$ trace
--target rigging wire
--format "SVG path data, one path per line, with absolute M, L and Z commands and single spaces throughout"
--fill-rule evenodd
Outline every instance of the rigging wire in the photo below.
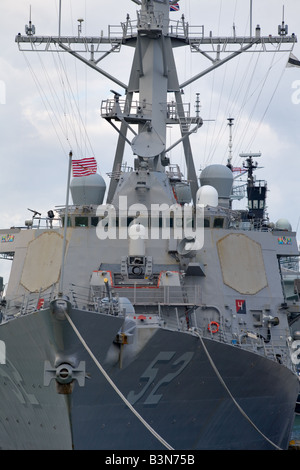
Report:
M 78 108 L 79 106 L 79 98 L 80 92 L 79 94 L 78 80 L 78 75 L 77 60 L 74 61 L 74 67 L 75 83 L 76 97 L 74 94 L 74 102 L 76 107 Z M 75 35 L 74 30 L 74 17 L 73 13 L 72 0 L 69 0 L 70 18 L 72 33 L 73 37 Z M 81 152 L 83 155 L 83 145 L 82 141 L 83 141 L 82 137 L 82 133 L 80 133 L 79 136 L 79 140 L 78 144 Z
M 227 124 L 226 124 L 228 116 L 232 117 L 231 116 L 235 115 L 233 107 L 235 105 L 232 103 L 238 103 L 238 96 L 241 91 L 244 81 L 244 77 L 240 77 L 240 85 L 236 87 L 236 92 L 234 97 L 232 99 L 232 93 L 234 89 L 234 85 L 236 80 L 238 67 L 236 66 L 234 76 L 228 98 L 227 99 L 227 104 L 223 116 L 218 117 L 219 111 L 219 107 L 215 122 L 215 128 L 218 124 L 218 132 L 216 137 L 212 136 L 212 141 L 210 151 L 206 158 L 206 162 L 211 162 L 217 149 L 218 149 L 223 137 L 227 127 Z M 227 73 L 227 63 L 226 66 L 226 70 L 223 76 L 222 86 L 220 95 L 219 106 L 220 108 L 221 98 L 223 94 L 223 90 Z M 240 61 L 240 55 L 238 58 L 238 64 Z M 246 75 L 246 69 L 244 73 Z
M 254 115 L 257 105 L 259 102 L 263 91 L 266 86 L 267 81 L 270 76 L 271 71 L 278 62 L 274 62 L 275 52 L 273 57 L 272 62 L 267 71 L 260 84 L 252 93 L 250 97 L 251 99 L 257 91 L 257 95 L 251 111 L 238 140 L 235 147 L 241 149 L 246 138 L 249 133 L 250 126 L 251 126 L 254 119 Z M 259 129 L 268 110 L 278 87 L 284 72 L 284 68 L 278 79 L 276 85 L 266 106 L 258 123 L 253 131 L 252 136 L 248 139 L 248 143 L 244 145 L 245 152 L 250 148 L 258 134 Z M 238 152 L 234 159 L 235 163 L 239 158 L 239 152 Z
M 253 422 L 241 407 L 231 393 L 225 382 L 222 377 L 215 364 L 204 343 L 203 339 L 197 330 L 193 329 L 194 333 L 196 334 L 199 339 L 207 357 L 211 365 L 219 380 L 229 395 L 235 405 L 240 412 L 257 432 L 267 441 L 275 448 L 278 450 L 283 450 L 278 446 L 265 435 L 260 430 Z
M 211 138 L 211 142 L 210 149 L 208 154 L 205 158 L 205 164 L 212 161 L 214 155 L 219 146 L 225 132 L 227 126 L 226 124 L 228 116 L 233 116 L 233 113 L 229 111 L 230 106 L 232 106 L 232 102 L 236 102 L 232 98 L 233 90 L 236 89 L 235 96 L 237 97 L 242 89 L 244 82 L 243 77 L 240 77 L 240 84 L 235 88 L 235 84 L 238 73 L 239 68 L 237 65 L 234 70 L 234 75 L 233 79 L 231 83 L 231 87 L 227 101 L 225 115 L 219 117 L 219 111 L 221 100 L 223 97 L 223 91 L 228 70 L 227 69 L 227 63 L 226 65 L 225 72 L 223 75 L 223 79 L 222 84 L 221 93 L 219 93 L 219 104 L 216 118 L 215 119 L 214 131 Z M 236 1 L 233 16 L 233 25 L 235 25 L 235 20 L 237 5 L 237 0 Z M 207 128 L 205 148 L 204 155 L 206 155 L 206 151 L 208 136 L 209 129 Z M 220 8 L 218 26 L 218 30 L 219 30 L 221 10 L 223 5 L 221 3 Z M 237 57 L 238 65 L 241 60 L 241 54 Z M 218 126 L 218 131 L 216 139 L 215 137 L 215 130 Z M 243 75 L 247 75 L 247 70 L 245 70 Z M 221 122 L 221 126 L 217 124 Z
M 268 77 L 269 77 L 272 66 L 270 66 L 267 71 L 264 77 L 259 90 L 258 92 L 251 111 L 250 112 L 249 117 L 246 123 L 245 123 L 243 131 L 241 132 L 240 141 L 244 141 L 246 134 L 248 131 L 253 119 L 256 108 L 260 100 L 263 91 L 267 82 Z M 255 92 L 253 92 L 250 97 L 254 96 Z M 241 146 L 241 143 L 238 142 L 238 146 Z
M 256 94 L 256 99 L 247 120 L 243 125 L 242 131 L 239 131 L 239 140 L 236 146 L 241 148 L 246 138 L 246 135 L 253 120 L 256 107 L 260 100 L 261 95 L 271 70 L 274 65 L 275 49 L 272 62 L 267 72 L 261 85 L 257 85 L 257 88 L 251 92 L 251 86 L 253 79 L 258 67 L 261 52 L 258 50 L 258 56 L 249 76 L 249 63 L 244 71 L 243 76 L 239 76 L 240 80 L 238 86 L 236 83 L 238 67 L 236 67 L 234 77 L 232 81 L 231 88 L 228 98 L 228 102 L 225 113 L 226 113 L 221 119 L 221 125 L 217 127 L 217 121 L 220 122 L 220 100 L 217 106 L 216 111 L 215 124 L 210 137 L 209 136 L 209 126 L 207 126 L 206 136 L 204 150 L 204 166 L 211 162 L 216 152 L 219 149 L 227 127 L 227 117 L 234 117 L 236 132 L 242 122 L 242 118 L 245 113 L 246 106 Z M 213 74 L 211 92 L 211 96 L 213 94 L 216 78 Z M 211 116 L 213 104 L 212 98 L 211 98 L 209 110 L 209 116 Z M 219 13 L 218 28 L 220 24 L 220 18 L 222 6 L 222 1 L 221 1 Z M 227 70 L 226 69 L 221 86 L 223 90 Z M 235 19 L 237 4 L 236 0 L 233 19 Z M 268 103 L 267 108 L 263 114 L 262 120 L 268 110 L 270 103 Z M 272 99 L 279 84 L 278 82 L 272 95 Z M 227 145 L 225 150 L 224 148 L 223 161 L 227 151 Z M 253 62 L 254 54 L 251 54 L 251 62 Z M 208 138 L 211 143 L 208 151 Z M 241 60 L 241 56 L 238 56 L 238 64 Z M 219 95 L 220 99 L 223 95 L 222 90 Z M 241 103 L 239 109 L 236 108 L 238 103 Z M 255 135 L 249 141 L 253 142 Z M 232 98 L 233 90 L 236 91 Z M 261 122 L 256 128 L 259 129 Z M 261 86 L 259 92 L 256 91 Z M 247 79 L 248 85 L 245 85 Z
M 64 154 L 68 154 L 71 147 L 74 154 L 78 153 L 82 156 L 88 153 L 95 155 L 87 130 L 87 73 L 85 68 L 85 118 L 83 119 L 80 107 L 80 93 L 78 76 L 75 58 L 75 79 L 76 93 L 73 91 L 67 71 L 65 60 L 61 58 L 61 51 L 57 44 L 56 49 L 52 55 L 54 67 L 56 71 L 58 81 L 60 86 L 58 88 L 55 81 L 46 64 L 43 60 L 40 52 L 36 50 L 44 80 L 36 72 L 23 51 L 23 54 L 27 66 L 31 74 L 53 128 Z M 72 6 L 70 1 L 71 16 L 72 16 Z M 69 143 L 67 147 L 63 141 Z M 47 84 L 46 88 L 44 83 Z
M 42 72 L 43 71 L 49 90 L 51 94 L 51 103 L 54 103 L 51 106 L 49 101 L 49 105 L 53 111 L 53 113 L 57 116 L 59 116 L 62 111 L 65 112 L 64 107 L 61 106 L 60 100 L 55 86 L 53 86 L 53 81 L 49 76 L 47 69 L 41 57 L 41 54 L 37 51 L 36 50 L 40 64 Z M 60 125 L 61 129 L 63 129 L 64 123 L 59 119 L 61 118 L 57 117 L 57 122 L 61 124 Z M 67 128 L 66 127 L 65 132 L 66 140 L 69 141 L 67 132 Z M 46 95 L 46 91 L 45 89 L 45 93 Z
M 174 450 L 143 418 L 126 398 L 115 384 L 102 366 L 93 353 L 78 330 L 73 322 L 67 312 L 64 313 L 66 317 L 73 330 L 84 347 L 92 359 L 99 370 L 115 391 L 123 401 L 126 405 L 132 412 L 148 430 L 156 438 L 157 438 L 160 443 L 169 450 Z
M 249 141 L 248 148 L 250 148 L 254 141 L 257 136 L 259 129 L 260 128 L 265 117 L 269 109 L 274 97 L 276 93 L 282 78 L 284 74 L 285 69 L 285 65 L 279 77 L 275 87 L 270 98 L 268 103 L 263 114 L 256 128 L 253 132 L 253 134 Z
M 157 438 L 160 443 L 169 450 L 174 450 L 143 418 L 126 398 L 107 373 L 95 356 L 89 347 L 70 317 L 66 311 L 65 315 L 74 332 L 104 377 L 123 401 L 125 404 L 155 438 Z M 238 403 L 230 391 L 223 379 L 215 364 L 204 343 L 203 339 L 197 330 L 193 328 L 193 331 L 199 339 L 206 355 L 213 369 L 222 385 L 232 400 L 234 404 L 242 415 L 259 434 L 277 450 L 282 450 L 279 446 L 269 439 L 254 423 Z
M 213 74 L 213 76 L 211 88 L 211 96 L 209 110 L 209 116 L 211 116 L 211 112 L 214 94 L 214 90 L 215 82 L 216 71 L 214 69 Z M 222 9 L 222 0 L 221 0 L 219 8 L 218 22 L 217 33 L 219 35 L 221 19 Z M 217 117 L 216 115 L 214 124 L 213 128 L 213 131 L 211 139 L 211 144 L 210 149 L 214 143 L 214 136 L 218 119 L 218 112 L 217 113 Z M 210 160 L 209 161 L 209 156 L 211 152 L 209 150 L 208 156 L 205 160 L 204 166 L 206 166 Z M 221 96 L 219 93 L 219 104 L 218 109 L 219 111 L 220 106 Z
M 254 118 L 257 106 L 261 101 L 261 96 L 268 82 L 272 71 L 276 65 L 281 59 L 275 60 L 276 54 L 275 50 L 270 64 L 261 81 L 257 84 L 255 88 L 251 88 L 251 84 L 259 66 L 259 61 L 261 54 L 259 51 L 256 61 L 253 65 L 251 74 L 249 74 L 249 68 L 245 69 L 243 75 L 240 79 L 240 83 L 234 96 L 229 95 L 228 100 L 230 105 L 226 110 L 226 114 L 219 128 L 218 134 L 214 138 L 214 144 L 211 148 L 210 155 L 206 157 L 206 161 L 211 160 L 219 147 L 224 136 L 227 126 L 226 117 L 231 116 L 235 118 L 235 128 L 237 133 L 238 126 L 240 126 L 238 141 L 235 141 L 235 148 L 245 148 L 245 142 Z M 251 136 L 248 140 L 247 148 L 253 143 L 264 118 L 268 110 L 281 80 L 284 70 L 280 75 L 275 87 L 263 113 Z M 254 102 L 249 112 L 247 114 L 246 107 L 254 98 Z M 244 115 L 248 116 L 246 121 L 243 125 L 242 120 Z M 223 154 L 223 160 L 227 153 L 227 146 Z M 239 151 L 234 158 L 235 162 L 239 157 Z M 237 104 L 241 102 L 239 109 L 237 109 Z M 251 62 L 253 60 L 255 54 L 252 54 Z M 248 82 L 245 81 L 248 76 Z
M 24 52 L 23 51 L 23 56 L 25 60 L 27 66 L 32 76 L 34 82 L 36 86 L 43 104 L 48 113 L 48 116 L 50 120 L 53 127 L 55 133 L 61 146 L 64 153 L 68 151 L 64 146 L 64 145 L 58 131 L 51 114 L 48 109 L 48 108 L 52 109 L 52 108 L 51 104 L 44 91 L 33 69 Z M 60 122 L 58 120 L 57 123 L 63 134 L 64 130 L 61 126 Z M 55 115 L 54 111 L 52 114 Z
M 89 145 L 89 150 L 94 156 L 94 151 L 90 140 L 87 131 L 87 126 L 83 120 L 79 102 L 75 95 L 70 82 L 67 71 L 66 66 L 63 62 L 61 58 L 61 53 L 57 48 L 57 56 L 59 63 L 60 67 L 57 67 L 57 71 L 60 76 L 61 84 L 63 91 L 64 89 L 65 98 L 68 98 L 68 102 L 66 104 L 66 111 L 68 104 L 70 107 L 69 114 L 72 124 L 72 131 L 78 147 L 83 154 L 82 142 L 82 138 L 78 141 L 77 132 L 79 130 L 82 136 L 83 133 L 85 138 L 85 143 L 86 149 Z
M 224 134 L 227 127 L 227 123 L 225 126 L 226 118 L 234 116 L 235 122 L 235 128 L 238 128 L 239 124 L 242 119 L 243 115 L 242 113 L 246 104 L 250 99 L 248 96 L 250 92 L 251 88 L 251 83 L 257 69 L 260 52 L 259 52 L 255 63 L 253 67 L 250 65 L 254 60 L 255 54 L 251 54 L 251 57 L 247 68 L 245 68 L 243 74 L 240 78 L 240 84 L 236 88 L 236 92 L 232 98 L 232 94 L 234 87 L 234 83 L 236 79 L 237 71 L 239 67 L 236 67 L 235 72 L 234 80 L 232 84 L 230 93 L 228 99 L 228 103 L 226 111 L 225 110 L 224 120 L 220 130 L 220 132 L 223 127 L 222 138 Z M 227 152 L 227 147 L 224 151 L 223 160 L 226 158 Z M 245 125 L 245 128 L 247 131 L 249 124 L 248 120 Z M 238 110 L 237 106 L 239 102 L 243 102 Z M 243 91 L 243 87 L 247 92 L 242 96 Z M 250 75 L 248 70 L 252 68 L 252 73 Z M 239 65 L 241 60 L 241 56 L 239 56 Z M 236 141 L 234 146 L 237 146 Z M 247 77 L 249 78 L 247 83 Z
M 73 90 L 66 70 L 66 66 L 61 57 L 61 51 L 56 47 L 56 58 L 54 53 L 52 54 L 53 62 L 56 72 L 62 96 L 60 96 L 52 76 L 50 76 L 46 66 L 41 57 L 40 53 L 37 54 L 40 62 L 41 68 L 47 84 L 48 90 L 43 86 L 41 78 L 36 73 L 23 52 L 23 55 L 36 85 L 44 105 L 60 143 L 62 143 L 62 139 L 59 134 L 62 134 L 64 138 L 68 143 L 68 147 L 77 148 L 77 153 L 84 155 L 88 151 L 93 155 L 95 155 L 92 144 L 89 138 L 87 130 L 87 126 L 82 117 L 82 113 L 80 109 L 80 105 Z M 65 153 L 67 151 L 62 144 Z M 51 101 L 48 96 L 48 95 L 51 95 Z

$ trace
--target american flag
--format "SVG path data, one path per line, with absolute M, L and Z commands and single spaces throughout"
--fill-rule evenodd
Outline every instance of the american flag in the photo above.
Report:
M 73 177 L 77 177 L 86 176 L 93 174 L 95 174 L 97 170 L 97 163 L 94 157 L 90 157 L 92 158 L 87 158 L 72 160 L 72 163 Z
M 176 4 L 170 5 L 170 11 L 179 11 L 180 8 L 179 3 L 174 3 Z M 170 4 L 171 2 L 172 1 L 174 0 L 170 0 Z

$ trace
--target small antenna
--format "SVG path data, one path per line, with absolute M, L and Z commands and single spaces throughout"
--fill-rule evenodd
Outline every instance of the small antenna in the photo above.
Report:
M 82 31 L 82 22 L 85 20 L 81 18 L 80 18 L 77 20 L 79 24 L 78 25 L 78 36 L 79 38 Z
M 200 101 L 200 93 L 196 93 L 196 102 L 195 106 L 196 110 L 196 116 L 197 118 L 200 117 L 200 106 L 201 108 Z
M 278 25 L 278 35 L 281 36 L 286 36 L 288 33 L 288 25 L 285 25 L 284 14 L 284 4 L 283 7 L 282 21 L 281 25 Z
M 29 36 L 31 36 L 35 34 L 35 27 L 36 26 L 32 25 L 31 16 L 31 4 L 30 6 L 29 23 L 28 25 L 25 25 L 25 33 Z

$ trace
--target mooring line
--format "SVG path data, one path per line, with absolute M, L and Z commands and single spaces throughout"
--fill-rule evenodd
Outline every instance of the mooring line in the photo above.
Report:
M 192 331 L 199 337 L 200 341 L 209 361 L 217 376 L 223 386 L 226 390 L 232 400 L 240 412 L 248 421 L 261 436 L 265 439 L 273 446 L 278 450 L 284 450 L 278 446 L 260 431 L 260 430 L 253 422 L 237 402 L 231 393 L 223 379 L 220 374 L 205 345 L 203 339 L 199 333 L 195 330 Z
M 174 450 L 143 418 L 135 409 L 122 393 L 111 379 L 99 362 L 79 332 L 69 315 L 65 311 L 65 316 L 73 329 L 75 333 L 84 347 L 93 360 L 100 371 L 116 392 L 120 397 L 126 405 L 132 412 L 141 422 L 154 436 L 164 446 L 169 450 Z
M 98 368 L 103 375 L 112 387 L 131 411 L 158 441 L 169 450 L 174 450 L 143 418 L 135 409 L 118 388 L 106 372 L 97 359 L 83 338 L 68 314 L 65 311 L 65 315 L 72 328 L 82 344 L 95 363 Z M 273 442 L 266 436 L 265 436 L 249 417 L 237 402 L 231 393 L 223 379 L 220 374 L 215 364 L 208 351 L 200 334 L 196 330 L 192 330 L 198 337 L 206 354 L 208 359 L 218 378 L 223 386 L 226 390 L 233 402 L 240 412 L 260 435 L 273 446 L 279 450 L 283 450 Z

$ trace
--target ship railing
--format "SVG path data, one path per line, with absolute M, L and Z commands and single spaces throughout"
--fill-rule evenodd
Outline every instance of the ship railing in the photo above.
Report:
M 5 301 L 1 308 L 3 318 L 7 320 L 20 316 L 26 315 L 31 313 L 36 312 L 41 309 L 49 306 L 51 301 L 54 299 L 56 294 L 55 289 L 54 283 L 49 290 L 45 293 L 43 292 L 25 293 Z
M 108 29 L 108 37 L 114 40 L 117 38 L 124 39 L 138 36 L 137 35 L 138 29 L 158 29 L 158 27 L 162 28 L 163 22 L 163 15 L 158 16 L 152 15 L 149 26 L 149 16 L 138 12 L 138 20 L 131 20 L 129 16 L 127 16 L 127 20 L 119 25 L 110 25 Z M 169 22 L 168 33 L 170 36 L 187 40 L 190 36 L 194 39 L 204 39 L 204 25 L 189 25 L 189 23 L 184 20 L 184 16 L 182 15 L 180 20 L 176 20 L 170 19 Z
M 166 174 L 171 181 L 182 181 L 183 177 L 183 175 L 178 164 L 169 164 L 168 169 L 167 171 L 166 169 Z
M 126 297 L 131 302 L 133 306 L 152 305 L 152 306 L 156 305 L 184 306 L 189 306 L 200 305 L 201 292 L 199 286 L 185 287 L 184 290 L 179 286 L 149 287 L 151 286 L 143 287 L 137 284 L 130 286 L 114 287 L 112 290 L 113 297 L 117 298 L 120 297 Z M 98 302 L 107 296 L 105 288 L 94 286 L 92 288 L 93 296 Z
M 188 132 L 192 123 L 194 122 L 194 118 L 190 117 L 190 103 L 184 103 L 179 108 L 176 102 L 172 101 L 171 103 L 166 103 L 167 115 L 167 124 L 179 123 L 182 131 L 184 132 Z
M 60 228 L 62 225 L 61 218 L 59 217 L 52 218 L 46 217 L 35 217 L 32 219 L 25 220 L 25 222 L 24 226 L 16 226 L 12 228 L 22 229 L 20 230 L 29 229 L 51 229 Z
M 182 20 L 177 21 L 173 20 L 170 20 L 169 25 L 169 35 L 173 37 L 183 38 L 186 39 L 193 38 L 193 40 L 197 40 L 205 38 L 204 37 L 204 25 L 191 25 L 187 22 L 184 21 L 184 17 L 182 15 Z
M 184 325 L 184 322 L 181 323 L 186 329 L 194 328 L 202 338 L 209 339 L 227 344 L 242 349 L 253 352 L 274 361 L 285 365 L 290 368 L 295 369 L 292 363 L 291 356 L 291 349 L 285 340 L 289 335 L 285 328 L 273 327 L 277 329 L 272 332 L 272 330 L 269 338 L 265 338 L 255 332 L 238 329 L 234 333 L 226 327 L 225 320 L 223 316 L 219 318 L 218 322 L 219 326 L 218 331 L 215 333 L 213 329 L 208 329 L 207 325 L 199 324 L 195 312 L 190 315 L 188 325 Z
M 230 199 L 239 200 L 244 199 L 246 194 L 246 188 L 244 184 L 240 184 L 242 185 L 236 185 L 232 187 L 232 193 L 230 197 L 232 198 Z
M 93 289 L 87 286 L 72 285 L 69 286 L 68 297 L 73 307 L 78 309 L 116 315 L 125 315 L 119 304 L 120 297 L 125 297 L 130 301 L 134 309 L 142 309 L 145 314 L 156 314 L 162 326 L 179 331 L 190 331 L 194 328 L 203 338 L 220 342 L 255 353 L 295 369 L 291 360 L 291 349 L 285 340 L 289 335 L 286 329 L 277 326 L 272 328 L 270 337 L 264 337 L 255 331 L 248 331 L 238 328 L 233 332 L 227 327 L 224 316 L 218 316 L 218 329 L 208 328 L 208 324 L 203 324 L 201 317 L 197 316 L 197 309 L 202 306 L 199 286 L 185 287 L 184 291 L 177 287 L 166 286 L 162 289 L 122 289 L 109 300 L 106 290 L 100 291 L 98 287 Z M 31 314 L 48 307 L 51 301 L 56 298 L 58 291 L 58 286 L 53 284 L 47 292 L 29 293 L 20 295 L 6 301 L 2 298 L 0 314 L 2 321 L 9 321 L 17 317 Z
M 181 113 L 178 108 L 178 104 L 174 101 L 172 101 L 165 104 L 165 105 L 167 109 L 167 118 L 168 118 L 172 120 L 182 119 L 180 120 L 186 119 L 190 117 L 190 103 L 183 103 L 183 110 Z
M 118 165 L 117 169 L 114 171 L 106 173 L 110 178 L 117 180 L 119 180 L 123 173 L 129 173 L 133 171 L 133 167 L 128 166 L 126 162 L 125 164 Z
M 124 117 L 140 118 L 144 116 L 151 118 L 152 108 L 152 104 L 142 101 L 134 100 L 131 104 L 129 109 L 128 104 L 125 99 L 120 99 L 117 101 L 114 99 L 108 99 L 106 100 L 102 100 L 101 105 L 101 116 L 105 118 L 118 116 L 118 112 L 121 112 L 123 118 Z
M 108 99 L 106 100 L 102 100 L 100 108 L 101 116 L 108 120 L 112 119 L 119 120 L 123 119 L 134 124 L 151 120 L 152 116 L 152 104 L 142 101 L 133 101 L 130 106 L 128 104 L 125 99 Z M 184 132 L 188 132 L 192 124 L 198 125 L 201 121 L 199 116 L 194 117 L 190 115 L 190 103 L 184 103 L 179 107 L 175 101 L 161 103 L 162 110 L 166 115 L 166 120 L 167 124 L 179 124 Z
M 88 214 L 92 213 L 96 213 L 96 209 L 99 205 L 91 205 L 93 204 L 87 205 L 75 205 L 69 204 L 68 207 L 68 213 L 71 215 L 75 214 L 76 215 Z M 55 210 L 60 214 L 60 216 L 64 215 L 65 214 L 66 206 L 64 205 L 58 205 L 60 206 L 55 206 Z M 60 218 L 61 221 L 61 216 Z
M 120 297 L 124 297 L 128 299 L 134 307 L 142 307 L 156 313 L 163 317 L 163 308 L 172 307 L 175 313 L 182 315 L 182 311 L 187 312 L 200 305 L 201 292 L 199 286 L 187 287 L 183 289 L 179 286 L 147 287 L 140 287 L 135 284 L 131 287 L 122 287 L 112 289 L 112 303 L 115 315 L 124 313 L 118 310 L 119 306 L 118 302 Z M 49 306 L 51 301 L 55 299 L 58 293 L 58 286 L 54 283 L 48 290 L 43 292 L 25 293 L 10 299 L 2 301 L 1 311 L 4 318 L 8 320 L 22 315 L 26 315 L 32 313 Z M 93 311 L 102 313 L 107 311 L 107 292 L 105 288 L 90 286 L 82 286 L 71 284 L 66 292 L 66 294 L 74 308 Z M 189 313 L 184 313 L 185 318 Z
M 234 210 L 225 208 L 222 207 L 222 211 L 226 214 L 231 221 L 230 228 L 239 230 L 248 231 L 252 231 L 269 232 L 273 230 L 272 226 L 270 226 L 268 217 L 258 220 L 256 220 L 245 218 L 245 214 L 247 216 L 247 211 Z

